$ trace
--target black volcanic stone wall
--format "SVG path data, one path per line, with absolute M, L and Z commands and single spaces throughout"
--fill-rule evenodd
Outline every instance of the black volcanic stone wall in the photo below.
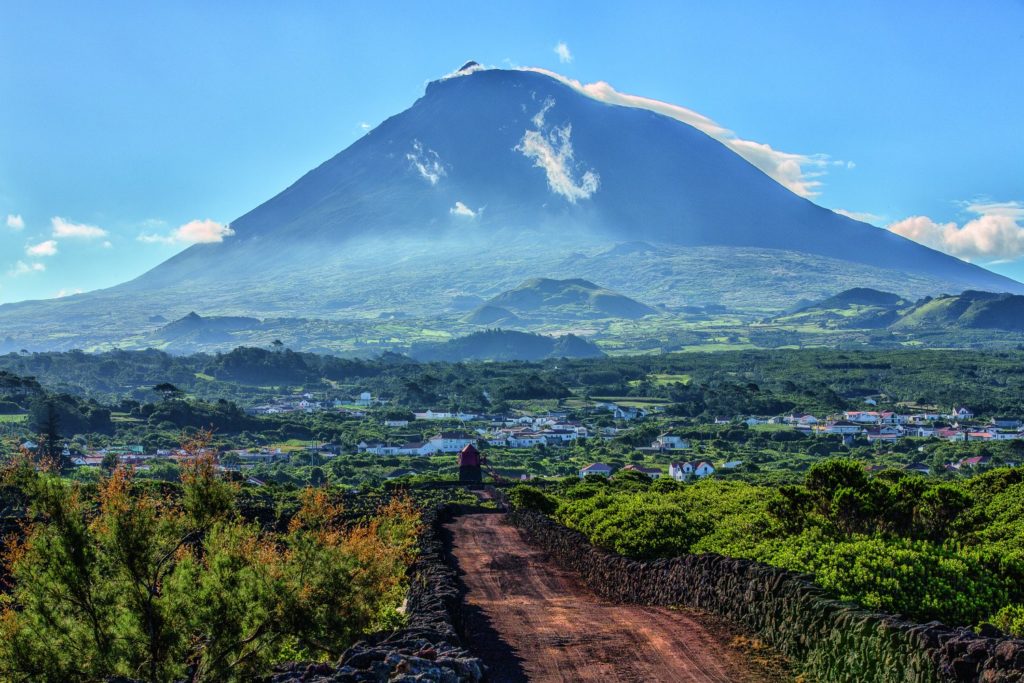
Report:
M 410 570 L 411 581 L 406 606 L 408 618 L 406 628 L 391 634 L 384 634 L 356 643 L 342 657 L 338 664 L 299 664 L 289 665 L 266 679 L 267 683 L 309 683 L 402 682 L 411 681 L 449 683 L 477 682 L 483 680 L 484 665 L 463 647 L 456 631 L 455 618 L 460 613 L 461 599 L 456 571 L 446 563 L 440 527 L 458 513 L 481 510 L 470 506 L 442 505 L 424 514 L 425 527 L 420 539 L 420 555 Z
M 750 561 L 714 555 L 693 555 L 653 561 L 636 561 L 593 547 L 582 534 L 563 527 L 537 512 L 515 511 L 508 516 L 530 542 L 545 550 L 557 563 L 580 574 L 585 582 L 605 598 L 624 603 L 692 606 L 726 618 L 753 630 L 818 682 L 942 683 L 950 681 L 979 681 L 985 683 L 1007 683 L 1024 681 L 1024 642 L 995 634 L 980 635 L 964 628 L 950 628 L 939 623 L 916 624 L 891 615 L 877 614 L 833 599 L 807 577 Z

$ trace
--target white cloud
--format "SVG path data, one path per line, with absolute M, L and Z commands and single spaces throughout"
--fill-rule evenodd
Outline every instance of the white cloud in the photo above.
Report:
M 432 185 L 436 185 L 441 177 L 446 176 L 446 170 L 441 162 L 438 154 L 432 149 L 425 148 L 419 140 L 413 140 L 413 151 L 407 154 L 406 158 L 420 174 L 425 179 Z
M 107 231 L 96 226 L 71 222 L 59 216 L 51 217 L 51 224 L 54 237 L 63 238 L 95 239 L 107 236 Z
M 833 212 L 845 216 L 854 220 L 860 221 L 872 224 L 876 224 L 883 221 L 884 217 L 872 213 L 866 212 L 849 211 L 842 209 L 833 209 Z
M 108 240 L 106 240 L 100 245 L 104 248 L 112 248 L 113 246 L 112 242 Z
M 887 226 L 890 231 L 927 246 L 968 261 L 992 262 L 1013 260 L 1024 255 L 1024 227 L 1020 222 L 1024 217 L 1024 202 L 1004 202 L 1000 203 L 974 203 L 965 205 L 966 210 L 976 216 L 959 226 L 954 222 L 938 223 L 925 216 L 912 216 Z
M 470 218 L 476 217 L 479 211 L 475 211 L 460 201 L 456 201 L 455 206 L 450 209 L 450 214 Z
M 24 220 L 20 214 L 8 214 L 6 217 L 6 223 L 7 227 L 16 230 L 22 230 L 24 227 Z
M 211 219 L 204 220 L 194 220 L 180 226 L 167 235 L 145 234 L 139 236 L 137 240 L 148 243 L 181 244 L 218 243 L 236 233 L 228 224 L 222 224 Z
M 573 60 L 573 56 L 569 48 L 566 43 L 561 41 L 556 44 L 553 50 L 558 57 L 561 63 L 571 63 Z
M 544 127 L 546 113 L 555 105 L 555 101 L 551 98 L 548 98 L 544 103 L 541 109 L 534 116 L 531 120 L 534 126 L 539 129 Z
M 8 275 L 14 277 L 37 272 L 41 272 L 46 270 L 45 264 L 38 262 L 28 263 L 19 260 L 12 269 L 8 271 Z
M 49 239 L 34 245 L 30 245 L 26 247 L 26 254 L 30 256 L 37 257 L 54 256 L 57 252 L 57 248 L 58 244 L 55 240 Z
M 554 105 L 554 100 L 547 100 L 532 121 L 539 130 L 527 130 L 519 144 L 515 149 L 534 161 L 535 166 L 545 170 L 549 187 L 552 191 L 565 197 L 570 203 L 589 198 L 599 187 L 599 176 L 594 170 L 585 170 L 577 181 L 575 177 L 579 171 L 571 142 L 571 124 L 566 124 L 548 131 L 544 131 L 544 116 Z
M 602 81 L 586 84 L 545 69 L 532 67 L 520 67 L 521 70 L 537 72 L 554 78 L 584 95 L 605 103 L 644 109 L 672 118 L 695 127 L 721 142 L 778 182 L 800 196 L 813 197 L 819 194 L 821 183 L 818 179 L 829 165 L 852 168 L 856 165 L 852 162 L 834 160 L 824 154 L 799 154 L 779 151 L 767 144 L 743 139 L 711 119 L 690 109 L 658 100 L 618 92 L 611 85 Z
M 77 288 L 73 289 L 61 289 L 55 293 L 54 298 L 62 298 L 73 295 L 77 294 L 81 294 L 84 290 Z
M 365 131 L 370 130 L 371 126 L 369 123 L 365 122 L 361 122 L 360 121 L 359 126 L 360 129 Z

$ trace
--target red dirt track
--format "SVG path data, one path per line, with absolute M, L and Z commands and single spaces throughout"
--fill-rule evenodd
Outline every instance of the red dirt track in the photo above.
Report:
M 610 603 L 594 594 L 575 575 L 558 567 L 532 546 L 499 514 L 475 514 L 458 517 L 446 527 L 451 535 L 452 553 L 466 589 L 464 624 L 469 636 L 468 646 L 490 666 L 488 681 L 661 681 L 735 683 L 776 680 L 753 663 L 747 655 L 729 644 L 733 635 L 716 620 L 696 612 Z

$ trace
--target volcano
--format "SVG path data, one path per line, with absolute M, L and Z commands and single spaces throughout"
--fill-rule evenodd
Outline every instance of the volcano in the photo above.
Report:
M 453 75 L 431 83 L 412 107 L 390 118 L 276 196 L 231 223 L 234 234 L 219 243 L 194 245 L 134 280 L 106 290 L 45 302 L 26 302 L 0 307 L 0 321 L 20 344 L 29 328 L 73 326 L 77 335 L 124 335 L 156 316 L 174 320 L 197 308 L 204 315 L 324 317 L 369 317 L 396 310 L 420 317 L 446 314 L 460 297 L 487 299 L 532 278 L 583 278 L 653 306 L 714 303 L 782 310 L 800 298 L 813 300 L 851 287 L 871 287 L 920 296 L 975 290 L 1024 293 L 1024 285 L 867 224 L 835 213 L 793 193 L 719 141 L 691 125 L 648 109 L 606 103 L 551 75 L 531 70 L 483 69 L 471 63 Z

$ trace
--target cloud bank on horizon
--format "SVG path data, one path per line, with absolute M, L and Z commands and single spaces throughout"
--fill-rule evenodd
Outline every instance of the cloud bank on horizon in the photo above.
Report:
M 970 262 L 990 263 L 1012 261 L 1024 255 L 1024 203 L 1017 201 L 1003 202 L 976 202 L 965 205 L 966 211 L 975 217 L 958 226 L 955 222 L 938 223 L 926 216 L 912 216 L 888 225 L 890 231 L 924 245 Z

